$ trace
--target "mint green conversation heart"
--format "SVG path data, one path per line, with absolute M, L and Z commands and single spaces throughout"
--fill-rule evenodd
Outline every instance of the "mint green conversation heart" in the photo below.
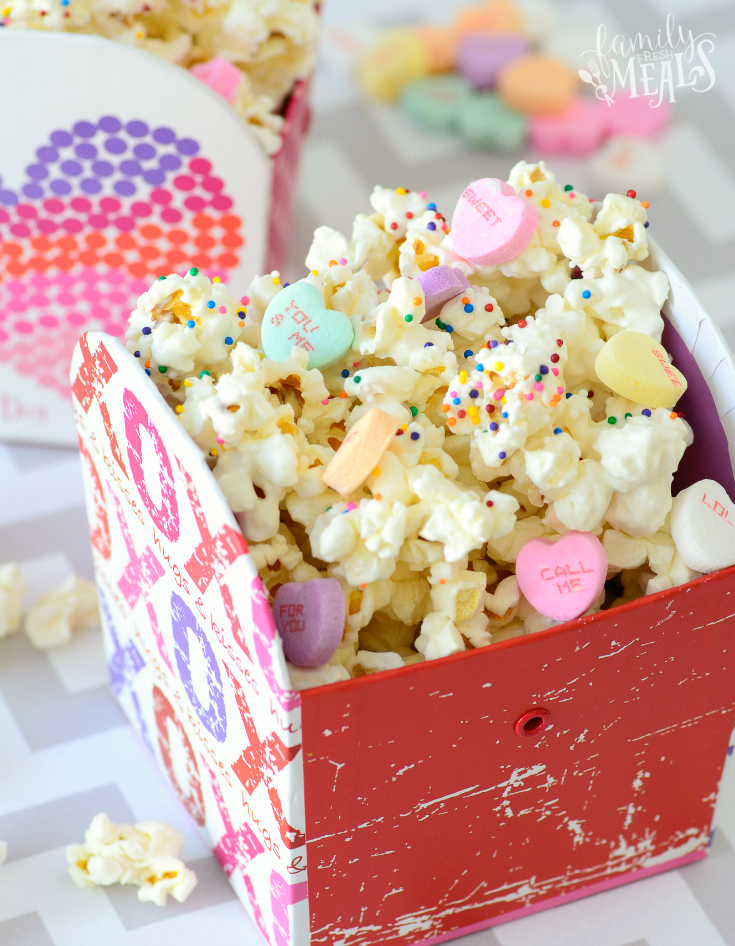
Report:
M 288 360 L 293 346 L 297 346 L 309 352 L 308 369 L 325 368 L 338 362 L 351 348 L 354 338 L 354 328 L 349 319 L 339 311 L 327 310 L 321 291 L 309 283 L 299 282 L 282 289 L 273 299 L 267 308 L 262 322 L 261 341 L 266 357 L 281 362 Z

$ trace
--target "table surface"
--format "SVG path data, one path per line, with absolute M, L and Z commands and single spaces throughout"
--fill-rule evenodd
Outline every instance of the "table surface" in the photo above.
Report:
M 99 631 L 80 632 L 69 646 L 44 655 L 33 650 L 21 632 L 0 642 L 0 839 L 9 842 L 9 860 L 0 870 L 0 944 L 9 946 L 197 946 L 213 939 L 220 946 L 261 946 L 262 942 L 205 845 L 122 715 L 108 688 Z M 365 5 L 353 0 L 330 0 L 325 9 L 325 40 L 314 92 L 314 121 L 304 154 L 293 242 L 285 278 L 300 279 L 313 228 L 324 223 L 349 233 L 354 214 L 367 211 L 369 193 L 374 183 L 426 190 L 447 213 L 468 181 L 483 176 L 504 176 L 520 154 L 503 157 L 469 152 L 453 139 L 431 138 L 409 127 L 397 110 L 363 104 L 349 75 L 350 60 L 373 26 L 430 18 L 440 21 L 454 4 L 444 0 L 372 0 L 372 24 L 364 24 Z M 674 110 L 674 123 L 661 142 L 669 169 L 669 186 L 650 206 L 651 232 L 690 281 L 735 348 L 735 81 L 735 10 L 729 0 L 619 0 L 611 7 L 592 1 L 560 4 L 570 21 L 605 22 L 610 32 L 655 34 L 671 11 L 687 29 L 715 33 L 715 87 L 704 95 L 682 92 Z M 717 827 L 709 857 L 693 865 L 475 934 L 464 941 L 484 946 L 735 946 L 735 762 L 730 749 L 716 819 Z M 29 603 L 72 571 L 93 578 L 79 465 L 74 451 L 0 444 L 0 561 L 16 560 L 24 567 Z M 200 882 L 187 902 L 162 908 L 137 902 L 133 887 L 78 891 L 65 872 L 64 846 L 80 839 L 92 816 L 102 810 L 118 821 L 161 819 L 177 827 L 187 838 L 183 856 L 196 871 Z M 591 194 L 584 162 L 565 159 L 548 162 L 558 176 Z

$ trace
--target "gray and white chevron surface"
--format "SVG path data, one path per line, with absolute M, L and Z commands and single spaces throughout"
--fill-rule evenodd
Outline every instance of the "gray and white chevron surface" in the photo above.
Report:
M 260 946 L 260 938 L 177 799 L 171 793 L 123 717 L 109 691 L 99 635 L 93 631 L 80 633 L 70 646 L 43 655 L 33 650 L 22 633 L 0 641 L 0 839 L 9 842 L 9 860 L 0 870 L 0 945 L 5 946 L 169 946 Z M 409 127 L 396 110 L 365 105 L 349 75 L 350 50 L 370 14 L 372 27 L 427 18 L 445 20 L 454 2 L 442 0 L 326 0 L 324 49 L 314 92 L 314 120 L 304 156 L 299 198 L 287 279 L 300 278 L 313 229 L 324 223 L 349 232 L 354 214 L 365 211 L 373 183 L 426 190 L 448 214 L 466 182 L 481 176 L 504 176 L 516 158 L 468 152 L 455 140 L 431 139 Z M 695 32 L 714 32 L 716 86 L 704 95 L 682 94 L 675 107 L 674 123 L 663 142 L 668 169 L 668 188 L 650 206 L 651 232 L 687 278 L 735 348 L 735 7 L 730 0 L 618 0 L 560 3 L 568 15 L 630 35 L 656 31 L 669 13 Z M 710 857 L 696 864 L 467 937 L 472 946 L 735 946 L 735 756 L 727 760 Z M 93 577 L 79 463 L 73 451 L 0 445 L 0 560 L 21 562 L 32 600 L 73 571 Z M 139 904 L 131 887 L 78 891 L 65 872 L 64 845 L 80 840 L 93 815 L 104 810 L 115 820 L 161 819 L 177 827 L 186 837 L 184 856 L 197 873 L 200 883 L 185 905 Z M 583 161 L 550 161 L 559 176 L 592 194 Z

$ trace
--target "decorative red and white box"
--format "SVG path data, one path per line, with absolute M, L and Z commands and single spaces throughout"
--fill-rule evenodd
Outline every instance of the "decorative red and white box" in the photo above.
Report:
M 112 687 L 131 721 L 207 838 L 236 892 L 271 946 L 402 944 L 441 941 L 695 861 L 706 854 L 720 778 L 735 718 L 735 567 L 553 629 L 452 656 L 298 693 L 292 691 L 268 602 L 240 531 L 203 457 L 134 359 L 112 338 L 91 331 L 73 354 L 72 381 Z M 673 265 L 655 247 L 648 264 L 667 273 L 671 284 L 665 344 L 690 384 L 681 406 L 696 433 L 677 476 L 677 489 L 706 476 L 716 479 L 733 495 L 732 451 L 735 363 L 719 332 Z
M 275 157 L 268 157 L 243 120 L 223 98 L 190 73 L 145 51 L 95 36 L 0 29 L 0 88 L 14 92 L 0 97 L 0 339 L 0 439 L 66 445 L 77 442 L 68 377 L 72 351 L 83 330 L 97 329 L 120 338 L 138 296 L 160 275 L 194 266 L 225 281 L 233 294 L 242 295 L 255 275 L 281 266 L 285 256 L 301 144 L 308 121 L 308 82 L 297 83 L 286 108 L 282 147 Z

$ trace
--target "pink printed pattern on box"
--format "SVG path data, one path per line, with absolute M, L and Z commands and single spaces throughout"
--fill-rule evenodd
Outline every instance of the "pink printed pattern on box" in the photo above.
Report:
M 239 251 L 244 242 L 242 218 L 232 212 L 233 202 L 210 160 L 201 154 L 200 142 L 165 126 L 151 127 L 141 120 L 122 120 L 109 114 L 95 122 L 77 121 L 70 130 L 57 129 L 43 142 L 26 168 L 27 180 L 18 191 L 0 187 L 0 362 L 10 363 L 21 374 L 34 376 L 40 384 L 69 397 L 68 368 L 73 348 L 82 330 L 96 328 L 121 337 L 137 298 L 155 278 L 193 265 L 223 279 L 240 263 Z
M 203 829 L 228 878 L 268 942 L 281 946 L 299 941 L 296 929 L 308 929 L 299 693 L 291 691 L 280 642 L 265 592 L 234 518 L 199 451 L 177 422 L 150 380 L 113 339 L 86 333 L 75 351 L 72 374 L 95 563 L 102 608 L 104 641 L 113 691 L 196 823 Z M 142 441 L 152 446 L 156 462 L 144 466 Z

